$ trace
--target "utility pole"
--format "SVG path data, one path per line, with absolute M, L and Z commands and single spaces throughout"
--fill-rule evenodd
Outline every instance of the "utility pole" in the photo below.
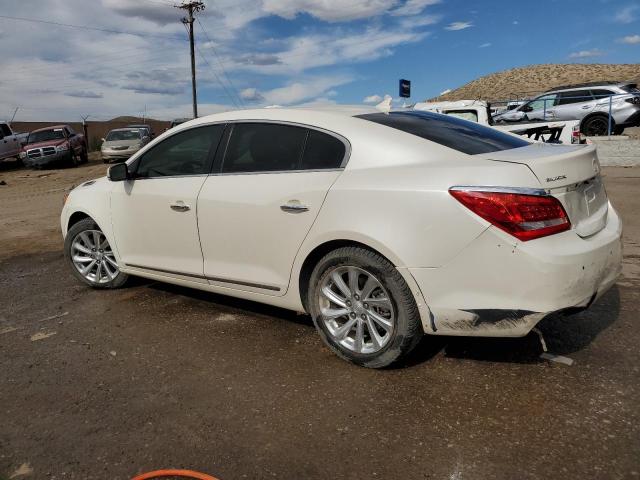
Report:
M 87 116 L 81 116 L 82 120 L 83 133 L 87 148 L 88 151 L 90 147 L 88 133 L 88 129 L 87 120 L 90 115 L 85 115 Z
M 186 25 L 188 25 L 190 45 L 191 66 L 192 80 L 193 117 L 198 118 L 197 107 L 196 80 L 195 65 L 195 53 L 193 29 L 194 17 L 194 12 L 199 12 L 205 9 L 204 3 L 200 1 L 190 1 L 188 2 L 176 7 L 188 11 L 188 16 L 182 19 L 182 22 Z

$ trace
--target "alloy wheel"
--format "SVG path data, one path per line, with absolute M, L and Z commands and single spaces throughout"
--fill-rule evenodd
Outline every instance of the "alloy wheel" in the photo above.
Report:
M 390 341 L 395 327 L 396 313 L 389 294 L 378 279 L 372 274 L 364 269 L 352 266 L 338 266 L 325 273 L 319 289 L 319 301 L 321 320 L 332 339 L 346 349 L 361 354 L 371 354 L 380 351 Z
M 119 272 L 118 266 L 113 252 L 104 234 L 99 230 L 86 230 L 77 234 L 71 244 L 71 258 L 74 266 L 81 275 L 90 282 L 97 284 L 104 284 L 112 281 L 118 276 Z

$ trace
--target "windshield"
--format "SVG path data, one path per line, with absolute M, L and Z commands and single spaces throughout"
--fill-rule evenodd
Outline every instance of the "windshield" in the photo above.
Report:
M 141 132 L 138 130 L 117 130 L 109 132 L 106 138 L 106 141 L 118 141 L 133 140 L 137 140 L 141 138 Z
M 58 129 L 55 129 L 33 132 L 29 134 L 27 142 L 29 144 L 61 139 L 65 138 L 64 132 L 62 128 Z
M 357 117 L 394 128 L 464 153 L 472 155 L 505 150 L 527 146 L 529 142 L 519 138 L 499 131 L 495 129 L 457 118 L 423 111 L 414 111 L 410 112 L 402 112 L 378 113 L 361 115 Z

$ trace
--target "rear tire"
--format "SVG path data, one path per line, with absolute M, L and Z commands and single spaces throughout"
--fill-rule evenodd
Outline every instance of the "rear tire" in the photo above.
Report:
M 69 158 L 69 166 L 73 168 L 78 167 L 81 162 L 79 155 L 72 149 L 70 149 Z
M 98 226 L 90 217 L 76 223 L 68 230 L 64 244 L 64 252 L 65 258 L 71 268 L 73 275 L 82 282 L 94 288 L 101 289 L 110 289 L 122 287 L 128 279 L 128 275 L 119 271 L 115 257 L 107 239 Z
M 417 306 L 412 292 L 396 268 L 387 259 L 376 253 L 361 247 L 345 247 L 330 252 L 319 261 L 311 274 L 308 303 L 313 320 L 320 337 L 330 349 L 340 357 L 355 364 L 369 368 L 382 368 L 390 365 L 408 354 L 417 344 L 424 334 Z
M 594 115 L 589 117 L 582 122 L 581 132 L 587 136 L 603 136 L 608 134 L 609 122 L 609 117 L 606 115 Z M 615 127 L 614 123 L 612 120 L 612 134 Z

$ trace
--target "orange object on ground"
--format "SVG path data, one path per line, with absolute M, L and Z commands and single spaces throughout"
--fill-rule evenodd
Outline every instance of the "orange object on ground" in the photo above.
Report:
M 205 474 L 193 471 L 188 470 L 170 469 L 165 469 L 163 470 L 159 470 L 139 475 L 133 478 L 132 480 L 151 480 L 156 478 L 167 477 L 183 477 L 192 479 L 203 480 L 219 480 L 212 476 Z

